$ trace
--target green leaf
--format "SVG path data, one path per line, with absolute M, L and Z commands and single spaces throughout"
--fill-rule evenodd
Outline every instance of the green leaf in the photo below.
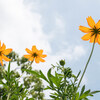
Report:
M 9 61 L 8 69 L 8 73 L 10 73 L 10 63 Z
M 51 87 L 55 87 L 53 85 L 53 83 L 51 79 L 51 67 L 48 71 L 47 76 L 49 80 L 49 83 Z
M 41 78 L 48 82 L 49 84 L 49 81 L 48 80 L 42 72 L 40 69 L 40 78 Z
M 80 92 L 76 93 L 75 100 L 79 100 L 79 93 Z
M 88 96 L 93 96 L 90 94 L 90 90 L 87 90 L 87 91 L 83 93 L 80 97 L 80 99 L 86 98 Z
M 35 71 L 26 69 L 22 69 L 22 70 L 30 73 L 37 76 L 38 77 L 40 77 L 39 73 Z
M 80 97 L 82 95 L 85 89 L 85 85 L 84 85 L 81 90 Z
M 92 94 L 99 93 L 100 91 L 94 91 L 92 92 L 90 93 Z

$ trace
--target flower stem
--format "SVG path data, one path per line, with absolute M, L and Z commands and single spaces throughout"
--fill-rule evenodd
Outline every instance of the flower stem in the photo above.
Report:
M 75 96 L 76 93 L 79 87 L 85 73 L 88 65 L 92 56 L 94 50 L 95 42 L 95 41 L 97 34 L 94 39 L 94 40 L 91 52 L 86 64 L 84 70 L 80 79 L 78 85 L 75 90 L 74 94 L 72 98 L 72 100 L 74 100 Z
M 86 71 L 88 65 L 90 61 L 91 57 L 92 56 L 95 44 L 95 43 L 94 41 L 92 48 L 90 55 L 87 62 L 84 70 L 79 82 L 76 90 L 76 92 L 79 87 L 84 75 Z
M 8 93 L 7 100 L 9 100 L 11 93 Z

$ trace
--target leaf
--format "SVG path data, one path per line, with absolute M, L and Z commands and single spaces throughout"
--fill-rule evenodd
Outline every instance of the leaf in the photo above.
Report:
M 35 71 L 26 69 L 22 69 L 22 70 L 30 73 L 37 76 L 38 77 L 40 77 L 39 73 Z
M 79 93 L 80 92 L 76 93 L 76 95 L 75 100 L 79 100 Z
M 85 85 L 84 85 L 81 90 L 80 97 L 82 95 L 85 89 Z
M 48 71 L 47 76 L 49 80 L 49 83 L 51 87 L 55 87 L 53 85 L 53 83 L 51 79 L 51 67 Z
M 43 79 L 49 83 L 49 81 L 48 80 L 42 72 L 40 69 L 40 76 L 39 77 Z
M 93 96 L 90 94 L 90 90 L 85 91 L 87 92 L 83 92 L 85 93 L 81 95 L 80 98 L 81 99 L 86 98 L 88 96 Z
M 10 62 L 9 62 L 7 75 L 8 77 L 7 76 L 9 82 L 10 78 Z
M 92 92 L 90 93 L 92 94 L 99 93 L 100 91 L 94 91 Z

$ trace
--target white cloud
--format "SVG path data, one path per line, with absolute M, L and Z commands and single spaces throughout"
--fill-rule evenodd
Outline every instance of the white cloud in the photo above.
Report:
M 0 39 L 1 41 L 5 42 L 5 44 L 13 48 L 16 52 L 20 52 L 22 55 L 22 53 L 26 47 L 31 48 L 32 45 L 34 44 L 41 48 L 45 49 L 48 53 L 49 52 L 51 51 L 50 46 L 48 42 L 45 34 L 43 33 L 42 28 L 41 19 L 41 15 L 39 13 L 35 12 L 31 12 L 31 11 L 28 6 L 25 6 L 23 2 L 23 0 L 7 0 L 5 1 L 0 1 L 0 23 L 1 21 L 0 26 L 1 26 L 0 29 L 1 36 Z

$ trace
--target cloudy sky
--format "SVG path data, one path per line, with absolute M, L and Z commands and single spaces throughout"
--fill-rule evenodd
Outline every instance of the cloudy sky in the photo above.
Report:
M 83 72 L 83 69 L 90 53 L 92 45 L 87 40 L 86 42 L 81 40 L 81 37 L 85 34 L 78 30 L 80 25 L 87 26 L 86 18 L 89 16 L 92 16 L 96 23 L 100 18 L 100 12 L 99 14 L 100 5 L 100 0 L 0 0 L 0 39 L 2 43 L 4 42 L 7 46 L 7 48 L 14 48 L 12 49 L 21 55 L 19 56 L 21 56 L 26 53 L 25 50 L 26 47 L 30 49 L 31 49 L 32 45 L 36 45 L 38 49 L 43 49 L 45 54 L 49 56 L 45 59 L 46 61 L 47 62 L 38 64 L 38 65 L 34 64 L 33 67 L 37 69 L 41 69 L 45 74 L 47 71 L 51 66 L 51 64 L 55 64 L 61 59 L 65 59 L 66 61 L 66 66 L 67 66 L 71 67 L 74 73 L 77 74 L 81 69 Z M 100 74 L 100 52 L 99 54 L 100 49 L 100 45 L 96 44 L 94 52 L 90 63 L 89 64 L 88 68 L 83 80 L 82 85 L 86 84 L 86 88 L 88 89 L 95 90 L 100 90 L 100 78 L 98 77 Z M 99 100 L 100 96 L 100 94 L 97 94 L 92 98 L 89 100 Z M 48 94 L 50 93 L 46 94 L 46 98 L 49 98 Z

